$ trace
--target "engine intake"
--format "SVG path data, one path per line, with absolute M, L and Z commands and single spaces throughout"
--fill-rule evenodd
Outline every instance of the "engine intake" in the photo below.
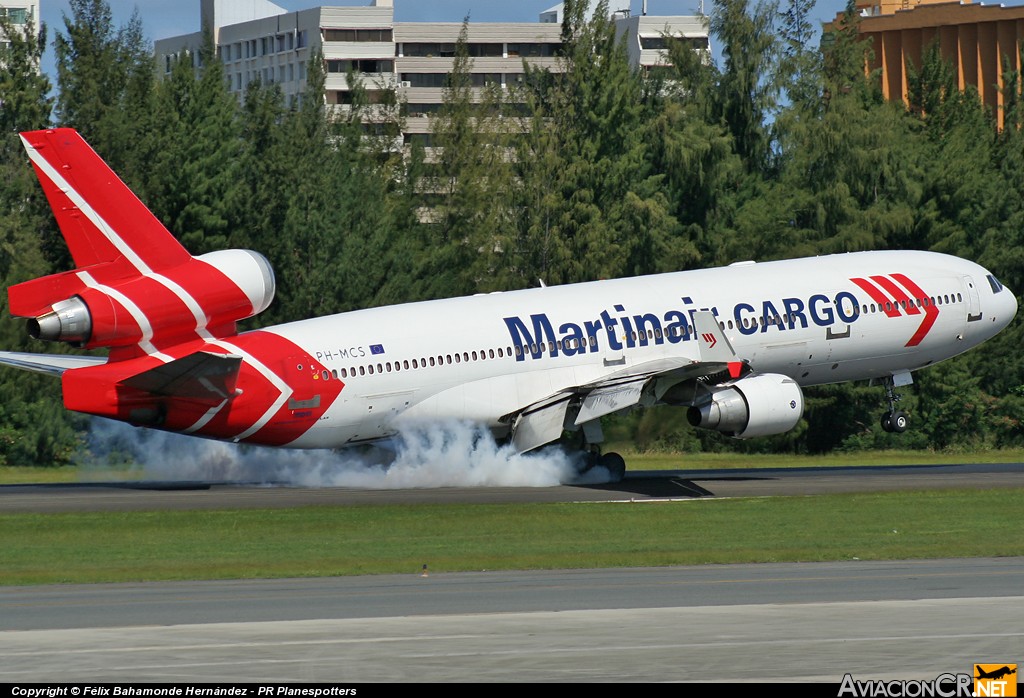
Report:
M 778 374 L 762 374 L 747 377 L 712 389 L 710 396 L 703 402 L 688 408 L 687 417 L 692 426 L 713 429 L 738 438 L 750 438 L 783 433 L 793 428 L 802 416 L 804 404 L 801 388 L 792 378 Z

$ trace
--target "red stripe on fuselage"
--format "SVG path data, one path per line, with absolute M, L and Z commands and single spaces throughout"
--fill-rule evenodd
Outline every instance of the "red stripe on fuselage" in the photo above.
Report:
M 905 287 L 909 292 L 922 300 L 925 317 L 917 330 L 905 346 L 910 347 L 919 345 L 934 325 L 940 312 L 931 300 L 928 294 L 904 274 L 894 273 L 890 276 Z
M 861 278 L 851 278 L 850 280 L 857 285 L 868 294 L 888 317 L 899 317 L 900 313 L 897 307 L 893 304 L 892 300 L 884 295 L 884 293 L 870 282 Z
M 920 310 L 916 306 L 913 298 L 907 295 L 905 291 L 894 283 L 888 277 L 877 275 L 870 278 L 890 293 L 898 306 L 906 310 L 908 315 L 913 314 L 920 314 Z
M 295 441 L 319 421 L 341 393 L 344 384 L 292 342 L 268 332 L 256 331 L 212 343 L 196 340 L 168 348 L 165 353 L 175 360 L 199 351 L 223 354 L 237 353 L 244 355 L 236 384 L 236 394 L 219 407 L 215 401 L 201 401 L 171 396 L 159 396 L 118 385 L 121 381 L 160 365 L 161 361 L 149 355 L 93 367 L 65 371 L 63 378 L 64 402 L 68 409 L 173 431 L 183 431 L 225 440 L 241 439 L 247 442 L 278 446 Z M 147 424 L 139 415 L 162 414 L 160 424 Z M 295 357 L 300 357 L 302 368 L 293 365 Z M 201 420 L 205 420 L 200 428 L 192 429 Z M 263 372 L 253 361 L 261 363 Z

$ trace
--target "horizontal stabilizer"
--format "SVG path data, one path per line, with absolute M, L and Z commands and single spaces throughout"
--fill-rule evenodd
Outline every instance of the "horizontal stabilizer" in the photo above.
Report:
M 20 369 L 59 377 L 66 370 L 89 367 L 107 363 L 106 357 L 63 355 L 39 354 L 18 352 L 0 351 L 0 365 L 5 365 Z
M 121 381 L 120 385 L 135 388 L 155 395 L 191 399 L 197 401 L 219 403 L 234 396 L 241 356 L 210 353 L 200 351 L 151 369 Z

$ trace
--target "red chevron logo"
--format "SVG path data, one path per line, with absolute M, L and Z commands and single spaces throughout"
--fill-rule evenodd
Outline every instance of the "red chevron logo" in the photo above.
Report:
M 704 340 L 709 346 L 709 348 L 714 348 L 717 343 L 717 338 L 711 333 L 704 333 L 701 335 Z
M 904 274 L 892 273 L 888 277 L 880 275 L 871 276 L 869 280 L 861 278 L 851 278 L 850 280 L 867 293 L 871 298 L 888 317 L 900 317 L 904 312 L 907 316 L 925 314 L 922 322 L 904 347 L 913 347 L 919 345 L 933 326 L 939 314 L 939 310 L 928 295 L 915 283 Z

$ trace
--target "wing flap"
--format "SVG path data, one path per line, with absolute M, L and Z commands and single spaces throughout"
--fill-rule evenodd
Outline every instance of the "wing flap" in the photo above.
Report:
M 565 416 L 572 393 L 567 391 L 553 396 L 538 407 L 531 406 L 522 412 L 514 422 L 512 443 L 516 451 L 520 453 L 531 450 L 556 440 L 560 437 L 564 428 Z
M 629 382 L 595 389 L 589 392 L 584 399 L 575 421 L 575 425 L 580 425 L 598 418 L 635 405 L 640 401 L 643 389 L 649 379 L 647 376 Z

